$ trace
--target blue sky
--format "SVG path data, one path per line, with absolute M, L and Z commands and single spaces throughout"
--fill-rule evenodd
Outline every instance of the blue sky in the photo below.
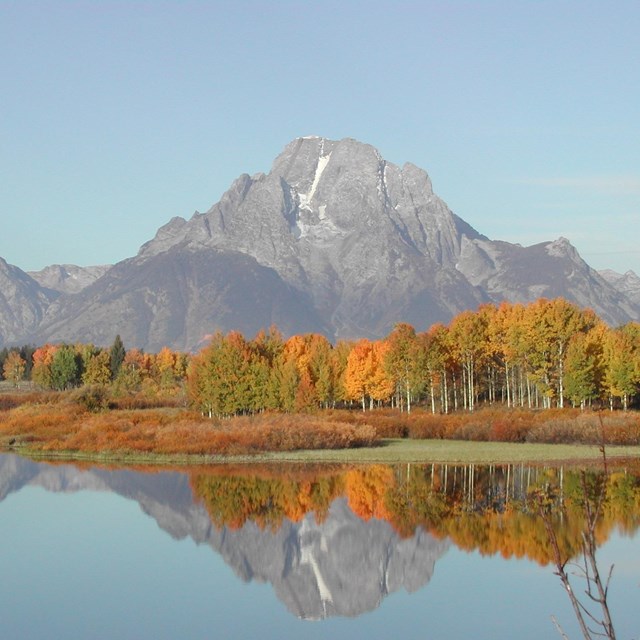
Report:
M 2 87 L 0 106 L 0 257 L 28 271 L 56 263 L 93 264 L 112 263 L 131 256 L 171 217 L 209 209 L 240 173 L 266 172 L 285 145 L 297 136 L 351 137 L 372 144 L 392 163 L 412 162 L 430 173 L 436 193 L 461 217 L 489 237 L 528 245 L 567 236 L 591 266 L 640 273 L 640 2 L 634 1 L 379 2 L 375 1 L 239 2 L 42 2 L 0 1 L 0 68 Z

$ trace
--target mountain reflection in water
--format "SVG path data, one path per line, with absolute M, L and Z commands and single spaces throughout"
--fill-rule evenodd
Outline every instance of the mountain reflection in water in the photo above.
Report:
M 119 469 L 38 463 L 13 455 L 0 455 L 0 500 L 28 485 L 37 485 L 54 492 L 109 491 L 138 502 L 141 508 L 175 539 L 190 538 L 215 550 L 242 580 L 271 583 L 278 598 L 298 617 L 309 619 L 356 615 L 375 609 L 387 595 L 402 589 L 412 592 L 426 585 L 433 575 L 435 563 L 453 543 L 460 548 L 511 557 L 526 557 L 546 565 L 552 560 L 544 526 L 527 498 L 532 487 L 545 487 L 566 510 L 554 522 L 563 552 L 570 556 L 579 550 L 582 524 L 579 471 L 571 469 L 516 466 L 376 465 L 355 468 L 286 466 L 192 468 L 172 471 Z M 601 544 L 616 527 L 625 532 L 635 532 L 640 520 L 640 480 L 636 471 L 623 466 L 609 474 L 605 507 L 596 532 Z

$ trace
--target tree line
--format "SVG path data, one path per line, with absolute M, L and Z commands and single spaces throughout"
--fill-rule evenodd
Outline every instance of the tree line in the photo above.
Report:
M 137 348 L 126 349 L 119 334 L 111 346 L 106 348 L 88 344 L 46 344 L 37 348 L 30 346 L 0 350 L 0 369 L 5 379 L 17 387 L 22 381 L 28 380 L 41 389 L 62 391 L 86 385 L 111 386 L 115 391 L 134 392 L 143 390 L 152 391 L 174 391 L 183 384 L 186 377 L 189 356 L 165 347 L 158 354 L 148 354 Z
M 357 404 L 363 410 L 388 405 L 409 412 L 417 403 L 438 414 L 464 409 L 470 411 L 483 404 L 532 408 L 605 406 L 627 410 L 640 388 L 640 324 L 635 322 L 616 328 L 609 327 L 590 310 L 583 310 L 561 298 L 553 300 L 541 299 L 529 304 L 509 303 L 483 305 L 477 311 L 463 311 L 446 324 L 437 324 L 419 333 L 409 324 L 399 322 L 385 339 L 330 342 L 320 334 L 295 335 L 285 340 L 275 327 L 248 339 L 238 332 L 217 333 L 199 353 L 191 356 L 164 348 L 157 354 L 147 354 L 137 349 L 126 350 L 118 335 L 110 349 L 87 345 L 48 345 L 0 351 L 0 367 L 6 379 L 17 383 L 26 377 L 41 388 L 64 389 L 85 384 L 110 385 L 125 391 L 177 390 L 184 387 L 193 406 L 206 415 L 222 417 L 272 410 L 290 412 Z
M 546 408 L 570 405 L 583 408 L 596 404 L 627 409 L 640 384 L 640 324 L 634 323 L 611 329 L 590 310 L 582 310 L 563 299 L 541 300 L 528 304 L 508 303 L 481 306 L 477 311 L 466 311 L 456 315 L 448 325 L 438 324 L 419 334 L 410 324 L 398 323 L 389 335 L 379 340 L 340 341 L 334 345 L 321 335 L 311 334 L 283 339 L 277 331 L 261 332 L 251 341 L 236 332 L 215 335 L 210 344 L 191 360 L 187 385 L 192 402 L 205 413 L 218 416 L 253 413 L 268 409 L 290 411 L 358 402 L 363 410 L 389 405 L 409 412 L 417 402 L 427 406 L 434 414 L 463 409 L 471 412 L 479 404 L 502 404 L 508 407 Z

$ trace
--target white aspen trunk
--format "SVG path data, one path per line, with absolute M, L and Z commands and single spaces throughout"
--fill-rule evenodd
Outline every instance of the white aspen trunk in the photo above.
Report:
M 433 375 L 431 375 L 430 378 L 430 390 L 431 400 L 432 414 L 435 414 L 435 397 L 434 392 L 435 392 L 433 379 Z
M 448 393 L 447 376 L 446 371 L 447 370 L 443 369 L 443 383 L 442 387 L 444 394 L 444 404 L 443 402 L 444 409 L 444 413 L 448 415 L 449 407 L 449 398 Z
M 506 387 L 507 407 L 510 408 L 511 406 L 510 388 L 509 377 L 509 367 L 507 362 L 505 362 L 505 369 Z
M 458 393 L 456 381 L 455 372 L 452 372 L 453 395 L 454 399 L 454 410 L 457 411 L 458 409 Z
M 466 381 L 467 376 L 466 365 L 463 365 L 462 370 L 462 383 L 463 403 L 463 407 L 465 411 L 467 408 L 467 379 Z
M 474 406 L 474 386 L 473 381 L 474 375 L 473 364 L 473 360 L 470 356 L 467 363 L 467 385 L 468 407 L 469 412 L 473 412 Z
M 559 363 L 558 370 L 559 374 L 558 389 L 559 398 L 558 399 L 558 404 L 559 408 L 564 408 L 564 404 L 563 397 L 564 393 L 563 376 L 563 354 L 564 350 L 561 346 L 559 356 Z

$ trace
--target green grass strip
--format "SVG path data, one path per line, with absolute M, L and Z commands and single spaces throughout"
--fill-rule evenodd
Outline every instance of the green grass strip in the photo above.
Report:
M 427 440 L 387 439 L 379 447 L 330 450 L 308 450 L 285 452 L 263 452 L 251 455 L 181 455 L 145 454 L 123 451 L 115 451 L 98 453 L 58 452 L 44 452 L 21 447 L 12 451 L 36 459 L 79 460 L 102 462 L 120 462 L 124 464 L 155 464 L 160 465 L 181 464 L 214 464 L 247 462 L 354 463 L 428 463 L 432 462 L 493 464 L 500 463 L 588 462 L 601 460 L 602 456 L 599 446 L 583 445 L 479 442 L 444 440 Z M 640 446 L 607 446 L 606 453 L 608 458 L 640 458 Z

